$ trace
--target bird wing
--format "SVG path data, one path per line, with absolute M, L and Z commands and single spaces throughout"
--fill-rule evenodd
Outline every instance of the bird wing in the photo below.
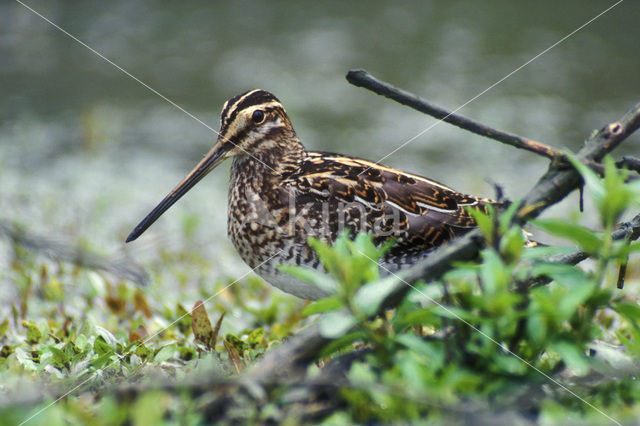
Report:
M 310 152 L 307 158 L 298 171 L 287 178 L 293 183 L 301 203 L 312 201 L 332 203 L 333 209 L 339 201 L 347 205 L 363 205 L 365 214 L 373 216 L 367 218 L 364 230 L 373 231 L 374 235 L 394 236 L 400 249 L 426 250 L 437 246 L 457 235 L 462 234 L 475 227 L 476 223 L 465 207 L 471 207 L 486 211 L 486 204 L 497 204 L 492 200 L 463 194 L 432 180 L 419 176 L 357 158 L 337 154 L 320 152 Z M 379 229 L 374 229 L 374 222 L 378 220 Z

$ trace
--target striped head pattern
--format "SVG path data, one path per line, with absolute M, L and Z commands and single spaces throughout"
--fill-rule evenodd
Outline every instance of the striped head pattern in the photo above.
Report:
M 233 97 L 224 104 L 221 115 L 221 123 L 218 141 L 218 147 L 227 152 L 226 157 L 241 155 L 252 155 L 275 146 L 297 138 L 284 108 L 278 99 L 272 94 L 264 90 L 256 89 Z

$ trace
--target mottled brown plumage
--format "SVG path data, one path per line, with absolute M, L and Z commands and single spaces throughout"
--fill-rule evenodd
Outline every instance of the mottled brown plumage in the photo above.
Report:
M 278 271 L 277 266 L 283 263 L 321 268 L 315 254 L 306 243 L 310 234 L 330 243 L 346 228 L 353 236 L 360 231 L 372 233 L 377 244 L 393 239 L 395 243 L 382 261 L 384 269 L 395 271 L 426 257 L 432 249 L 476 226 L 465 206 L 485 210 L 491 200 L 462 194 L 429 179 L 357 158 L 332 153 L 307 151 L 300 142 L 282 105 L 272 94 L 261 90 L 253 90 L 230 99 L 223 107 L 219 137 L 215 146 L 196 167 L 131 233 L 127 241 L 135 239 L 181 196 L 225 158 L 233 157 L 228 202 L 228 234 L 243 260 L 270 283 L 300 297 L 314 299 L 327 295 L 322 290 L 294 279 Z

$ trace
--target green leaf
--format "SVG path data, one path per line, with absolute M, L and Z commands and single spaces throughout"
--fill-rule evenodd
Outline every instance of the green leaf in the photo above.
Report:
M 27 330 L 27 340 L 26 338 L 27 343 L 34 344 L 38 343 L 42 337 L 42 333 L 41 332 L 36 325 L 27 321 L 23 321 L 22 324 Z
M 505 211 L 501 213 L 499 217 L 499 221 L 500 233 L 504 234 L 510 229 L 516 229 L 520 232 L 520 228 L 511 226 L 514 217 L 518 211 L 522 203 L 521 199 L 511 203 Z
M 179 346 L 177 349 L 179 353 L 180 359 L 187 361 L 191 360 L 197 357 L 197 352 L 193 349 L 190 347 Z
M 568 264 L 564 264 L 545 262 L 541 262 L 534 265 L 531 272 L 533 276 L 539 276 L 544 275 L 549 277 L 552 279 L 556 279 L 562 280 L 563 278 L 572 276 L 575 274 L 581 273 L 581 276 L 575 276 L 576 279 L 582 279 L 587 277 L 575 266 Z
M 337 296 L 334 296 L 322 299 L 317 301 L 313 302 L 305 307 L 302 311 L 302 315 L 306 317 L 315 314 L 320 313 L 324 313 L 336 310 L 344 306 L 343 302 L 341 298 Z
M 54 366 L 59 368 L 63 368 L 67 367 L 68 363 L 70 360 L 69 356 L 65 352 L 60 349 L 52 345 L 47 347 L 46 346 L 46 350 L 50 351 L 52 355 L 51 362 Z
M 599 177 L 596 174 L 571 152 L 567 151 L 566 154 L 572 164 L 578 171 L 582 177 L 587 188 L 591 193 L 597 206 L 601 204 L 605 196 L 605 189 L 603 184 Z
M 108 344 L 102 336 L 97 336 L 94 341 L 94 343 L 93 348 L 95 353 L 100 355 L 107 354 L 112 354 L 114 353 L 114 349 Z
M 75 346 L 81 351 L 89 350 L 90 346 L 87 336 L 83 334 L 78 334 L 75 339 L 74 342 Z
M 550 247 L 538 246 L 536 247 L 527 248 L 527 250 L 523 251 L 522 256 L 523 259 L 544 259 L 549 256 L 566 254 L 574 252 L 576 250 L 572 247 Z
M 377 280 L 379 277 L 379 266 L 378 261 L 381 255 L 381 250 L 376 247 L 373 242 L 372 235 L 364 233 L 359 233 L 356 237 L 353 242 L 347 241 L 351 255 L 351 259 L 345 263 L 349 264 L 350 275 L 353 282 L 353 290 L 363 283 Z
M 539 219 L 531 221 L 533 225 L 543 229 L 549 233 L 572 241 L 579 245 L 581 249 L 588 253 L 596 253 L 603 244 L 602 239 L 598 234 L 586 228 L 579 225 L 570 223 L 565 220 L 553 219 Z
M 161 348 L 156 354 L 154 358 L 154 362 L 160 363 L 164 361 L 166 361 L 174 357 L 174 356 L 176 352 L 176 346 L 175 344 L 171 344 Z
M 528 366 L 517 358 L 510 354 L 497 354 L 492 357 L 492 366 L 497 367 L 499 372 L 505 372 L 512 375 L 522 375 L 527 372 Z
M 557 305 L 560 316 L 564 319 L 570 319 L 576 314 L 580 306 L 582 306 L 594 293 L 597 288 L 597 283 L 592 280 L 584 280 L 570 287 L 564 296 Z M 555 281 L 559 283 L 561 281 Z
M 445 357 L 444 345 L 440 342 L 427 342 L 414 334 L 403 334 L 396 338 L 397 342 L 402 345 L 425 358 L 431 365 L 434 370 L 440 369 L 444 365 Z
M 439 367 L 428 365 L 426 366 L 425 358 L 410 350 L 396 351 L 394 358 L 395 364 L 399 366 L 404 392 L 411 394 L 418 394 L 422 395 L 430 391 L 430 387 L 428 382 L 425 377 L 434 371 L 439 369 Z
M 622 214 L 630 205 L 638 202 L 639 195 L 632 185 L 626 184 L 625 181 L 628 176 L 629 171 L 618 169 L 610 155 L 608 155 L 604 158 L 605 172 L 604 181 L 605 193 L 605 197 L 601 206 L 603 221 L 607 226 L 613 226 L 618 220 Z
M 397 332 L 409 326 L 418 325 L 423 325 L 436 327 L 441 324 L 440 317 L 433 312 L 432 309 L 419 309 L 400 314 L 393 318 L 394 328 Z
M 361 330 L 356 330 L 345 334 L 329 343 L 321 350 L 319 354 L 319 358 L 326 357 L 331 355 L 335 355 L 339 351 L 352 345 L 356 341 L 360 341 L 365 340 L 369 337 L 365 331 Z
M 385 298 L 397 288 L 399 284 L 399 278 L 390 274 L 388 277 L 366 284 L 358 289 L 358 290 L 354 297 L 354 302 L 362 312 L 368 315 L 372 315 L 377 312 Z
M 255 348 L 259 346 L 263 343 L 265 335 L 265 330 L 262 328 L 258 328 L 253 330 L 249 333 L 247 340 L 247 343 L 253 348 Z
M 82 353 L 81 349 L 76 346 L 72 341 L 67 341 L 64 345 L 62 349 L 66 355 L 71 356 L 77 355 Z
M 6 318 L 1 322 L 0 323 L 0 337 L 4 337 L 8 329 L 9 323 L 9 322 L 8 318 Z
M 437 314 L 442 317 L 464 321 L 471 323 L 477 322 L 483 319 L 482 317 L 471 312 L 465 309 L 440 304 L 433 307 L 433 312 Z
M 351 381 L 360 385 L 367 385 L 371 384 L 378 383 L 378 379 L 379 380 L 369 364 L 362 362 L 354 362 L 351 367 L 348 373 L 348 376 Z
M 13 347 L 10 345 L 2 345 L 2 346 L 0 349 L 0 359 L 9 357 L 13 352 Z
M 229 343 L 240 353 L 241 353 L 246 349 L 248 349 L 247 343 L 243 341 L 238 337 L 231 333 L 227 333 L 225 337 L 225 340 Z
M 24 368 L 31 371 L 38 371 L 38 366 L 33 360 L 31 355 L 26 351 L 22 348 L 17 347 L 14 352 L 14 353 L 19 364 Z
M 334 280 L 326 274 L 310 268 L 294 265 L 282 264 L 278 266 L 279 270 L 303 282 L 314 285 L 329 294 L 333 294 L 336 293 L 338 286 Z
M 186 310 L 180 302 L 176 302 L 176 312 L 175 316 L 178 318 L 177 322 L 177 326 L 181 333 L 185 334 L 187 337 L 192 331 L 192 316 L 190 312 Z M 169 316 L 171 314 L 169 310 Z
M 379 251 L 373 243 L 371 236 L 366 233 L 359 233 L 350 245 L 351 251 L 353 253 L 359 253 L 376 262 L 379 258 Z
M 343 269 L 341 259 L 348 257 L 348 251 L 345 240 L 347 236 L 343 233 L 335 240 L 333 248 L 321 241 L 313 237 L 308 237 L 308 244 L 316 253 L 321 263 L 325 268 L 333 277 L 340 278 L 344 277 Z
M 586 375 L 589 370 L 589 361 L 583 350 L 582 350 L 574 344 L 566 341 L 558 341 L 550 344 L 549 348 L 558 354 L 568 367 L 572 369 L 577 375 L 582 376 Z
M 149 357 L 152 353 L 153 352 L 149 349 L 143 344 L 139 344 L 135 349 L 135 354 L 139 356 L 141 359 L 145 359 Z
M 346 311 L 339 311 L 335 312 L 331 312 L 323 317 L 320 323 L 320 332 L 323 337 L 331 339 L 339 338 L 349 331 L 357 322 L 356 318 Z
M 487 249 L 482 252 L 483 263 L 481 264 L 480 274 L 486 293 L 490 295 L 494 295 L 502 290 L 506 290 L 511 277 L 511 268 L 507 267 L 497 252 L 492 249 Z
M 596 174 L 573 155 L 568 153 L 569 159 L 582 176 L 586 186 L 592 195 L 595 205 L 598 210 L 602 222 L 607 228 L 611 228 L 617 221 L 623 212 L 632 204 L 637 203 L 640 198 L 640 194 L 636 189 L 637 184 L 626 184 L 625 181 L 628 175 L 628 170 L 621 170 L 617 168 L 614 161 L 609 155 L 605 156 L 604 161 L 605 170 L 604 179 L 600 180 Z
M 539 346 L 543 344 L 547 337 L 547 333 L 548 329 L 547 324 L 547 320 L 546 316 L 539 312 L 534 312 L 529 314 L 526 326 L 528 336 L 532 339 L 535 344 Z
M 109 367 L 113 367 L 117 365 L 118 356 L 113 352 L 108 353 L 104 353 L 95 358 L 91 360 L 91 365 L 96 368 L 101 369 Z
M 104 341 L 108 343 L 110 345 L 115 346 L 118 342 L 117 338 L 109 331 L 106 329 L 98 325 L 95 325 L 95 332 L 104 339 Z
M 624 316 L 631 321 L 636 324 L 640 324 L 640 306 L 634 303 L 626 302 L 621 302 L 613 304 L 613 309 L 620 314 Z
M 487 214 L 480 210 L 470 207 L 465 207 L 465 210 L 472 216 L 483 235 L 486 240 L 491 244 L 494 234 L 494 226 L 495 226 L 493 218 L 494 211 L 492 205 L 487 205 L 487 209 L 489 213 Z
M 191 324 L 195 340 L 209 348 L 215 347 L 214 331 L 213 327 L 206 311 L 206 309 L 202 301 L 198 299 L 195 303 L 191 314 L 192 320 Z
M 508 261 L 513 262 L 519 259 L 524 249 L 524 236 L 522 230 L 518 227 L 511 227 L 503 235 L 500 241 L 500 253 L 508 259 Z
M 589 277 L 580 269 L 572 265 L 546 263 L 542 263 L 535 266 L 532 270 L 535 275 L 544 275 L 549 277 L 561 286 L 550 290 L 545 288 L 541 288 L 532 294 L 535 299 L 543 294 L 551 295 L 552 300 L 548 301 L 554 305 L 549 307 L 558 318 L 563 320 L 571 318 L 577 312 L 578 308 L 594 295 L 598 287 L 596 282 Z

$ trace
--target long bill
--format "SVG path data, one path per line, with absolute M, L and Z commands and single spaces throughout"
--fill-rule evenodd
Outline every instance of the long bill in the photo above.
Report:
M 226 144 L 218 142 L 180 183 L 134 228 L 125 241 L 128 243 L 136 239 L 148 228 L 168 209 L 194 186 L 205 176 L 225 159 L 230 147 Z

